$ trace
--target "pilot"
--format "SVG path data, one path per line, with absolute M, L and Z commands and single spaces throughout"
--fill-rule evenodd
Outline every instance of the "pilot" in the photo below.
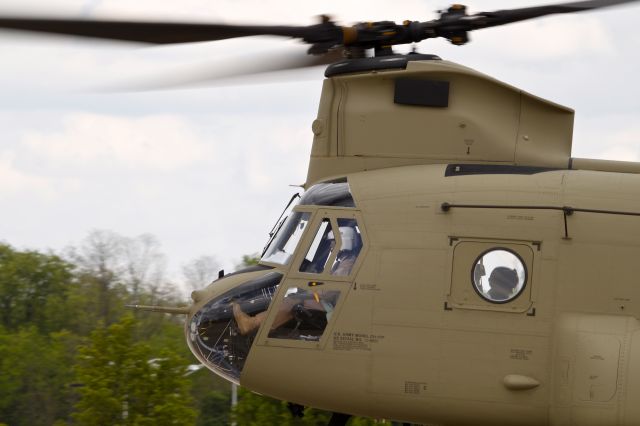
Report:
M 354 226 L 339 226 L 342 242 L 342 246 L 340 251 L 337 255 L 331 268 L 331 274 L 341 276 L 349 275 L 357 258 L 359 252 L 362 245 L 360 236 Z M 306 259 L 301 263 L 300 272 L 317 273 L 322 273 L 326 263 L 336 245 L 336 241 L 332 229 L 328 228 L 324 235 L 316 253 L 311 261 Z
M 234 302 L 232 305 L 233 315 L 241 335 L 246 335 L 259 328 L 259 327 L 265 319 L 267 315 L 267 311 L 260 312 L 254 316 L 249 315 L 242 310 L 239 304 Z
M 341 226 L 339 229 L 342 242 L 341 250 L 337 255 L 334 263 L 331 269 L 331 275 L 342 276 L 349 275 L 355 263 L 361 246 L 360 241 L 360 236 L 352 226 Z M 328 237 L 332 242 L 332 249 L 335 245 L 335 239 L 332 231 L 328 233 Z
M 519 278 L 516 270 L 504 266 L 500 266 L 493 269 L 489 278 L 490 290 L 486 293 L 492 301 L 505 301 L 511 297 L 518 284 Z
M 281 305 L 271 326 L 271 330 L 277 329 L 289 321 L 294 318 L 294 309 L 299 306 L 308 310 L 324 312 L 328 321 L 332 313 L 335 305 L 335 300 L 327 300 L 319 293 L 314 293 L 313 297 L 308 292 L 304 292 L 288 294 Z M 246 335 L 258 329 L 267 316 L 267 310 L 252 316 L 244 312 L 241 308 L 239 304 L 234 302 L 232 306 L 234 318 L 241 334 Z

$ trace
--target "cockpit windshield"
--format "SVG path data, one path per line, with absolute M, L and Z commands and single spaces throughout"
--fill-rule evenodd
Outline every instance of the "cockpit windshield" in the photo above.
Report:
M 260 277 L 243 283 L 210 301 L 194 314 L 188 325 L 188 343 L 192 351 L 201 362 L 210 369 L 230 381 L 238 383 L 244 366 L 260 324 L 258 320 L 264 317 L 283 276 L 275 272 L 270 272 Z M 255 318 L 254 322 L 241 321 L 244 318 Z
M 287 265 L 291 259 L 300 240 L 309 222 L 311 215 L 309 212 L 293 212 L 283 223 L 277 232 L 275 237 L 265 252 L 261 260 L 265 262 L 269 262 Z
M 305 212 L 292 212 L 289 216 L 282 220 L 276 228 L 275 235 L 270 241 L 262 256 L 261 261 L 284 265 L 288 264 L 311 218 L 311 213 Z M 350 191 L 349 185 L 345 177 L 334 181 L 319 183 L 309 188 L 301 197 L 298 206 L 309 205 L 343 207 L 355 207 L 355 203 Z M 293 205 L 294 197 L 290 202 L 287 208 Z

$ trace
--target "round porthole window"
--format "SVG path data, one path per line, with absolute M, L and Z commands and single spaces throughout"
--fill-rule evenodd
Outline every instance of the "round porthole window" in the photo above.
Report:
M 506 303 L 511 301 L 518 297 L 524 289 L 527 283 L 527 272 L 526 267 L 522 259 L 514 252 L 505 248 L 494 248 L 483 253 L 477 258 L 473 265 L 471 273 L 472 282 L 477 293 L 484 299 L 493 303 Z

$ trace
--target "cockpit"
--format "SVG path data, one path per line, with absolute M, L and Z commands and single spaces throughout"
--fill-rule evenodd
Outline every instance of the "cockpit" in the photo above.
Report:
M 277 232 L 269 242 L 265 250 L 261 259 L 262 262 L 273 263 L 287 265 L 301 237 L 309 222 L 312 212 L 297 210 L 297 206 L 326 206 L 355 208 L 355 203 L 349 189 L 349 184 L 345 180 L 318 184 L 313 186 L 300 198 L 299 202 L 289 216 L 284 218 L 277 227 Z
M 243 273 L 239 273 L 224 279 L 235 283 L 209 300 L 191 317 L 187 326 L 187 340 L 192 351 L 204 365 L 228 380 L 237 383 L 251 348 L 261 326 L 269 316 L 267 338 L 282 341 L 304 341 L 319 342 L 344 293 L 339 286 L 323 285 L 325 280 L 346 281 L 354 272 L 363 247 L 361 223 L 356 215 L 355 204 L 347 180 L 343 179 L 314 185 L 300 197 L 298 201 L 277 225 L 263 253 L 260 263 L 262 272 Z M 278 293 L 282 281 L 291 276 L 304 278 L 287 285 Z M 271 315 L 269 309 L 275 302 L 276 307 Z

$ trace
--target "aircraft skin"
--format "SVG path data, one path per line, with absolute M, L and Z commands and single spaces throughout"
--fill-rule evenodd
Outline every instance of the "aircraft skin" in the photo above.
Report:
M 306 227 L 288 263 L 261 261 L 264 268 L 223 278 L 194 295 L 193 313 L 240 284 L 277 272 L 282 275 L 264 320 L 256 333 L 239 378 L 240 384 L 265 395 L 331 411 L 431 425 L 581 425 L 640 425 L 640 289 L 636 282 L 640 243 L 640 208 L 640 177 L 638 164 L 568 158 L 573 111 L 539 99 L 453 64 L 447 64 L 453 82 L 448 114 L 463 110 L 454 120 L 471 122 L 478 130 L 476 159 L 465 161 L 465 150 L 455 146 L 456 138 L 439 129 L 443 147 L 454 146 L 447 162 L 424 158 L 369 153 L 369 159 L 389 166 L 361 172 L 363 157 L 344 155 L 351 147 L 340 136 L 354 129 L 339 129 L 340 115 L 354 114 L 337 85 L 353 96 L 349 81 L 396 78 L 411 69 L 332 78 L 325 85 L 317 124 L 309 174 L 312 182 L 347 182 L 355 206 L 305 205 L 304 200 L 293 211 L 310 213 Z M 520 150 L 521 160 L 504 162 L 482 161 L 485 154 L 495 159 L 495 151 L 518 143 L 522 138 L 499 138 L 501 130 L 491 129 L 493 122 L 474 122 L 472 115 L 492 101 L 485 97 L 482 104 L 461 106 L 456 97 L 465 78 L 502 98 L 513 97 L 515 127 L 511 133 L 521 136 L 526 125 L 527 136 L 545 150 L 552 141 L 556 146 L 545 156 L 533 148 Z M 320 289 L 340 295 L 325 328 L 316 341 L 271 336 L 279 313 L 292 289 Z M 363 246 L 349 275 L 333 276 L 329 268 L 313 273 L 300 271 L 323 220 L 336 227 L 340 220 L 356 220 Z M 495 249 L 515 254 L 524 269 L 518 294 L 505 301 L 493 301 L 474 285 L 474 266 L 484 254 Z M 440 62 L 409 64 L 423 77 L 437 68 L 439 78 L 446 78 Z M 364 102 L 360 119 L 399 105 L 376 106 Z M 195 347 L 191 315 L 187 325 L 187 341 L 197 357 L 204 357 Z M 526 124 L 526 103 L 538 103 L 536 117 Z M 482 137 L 489 131 L 495 138 L 482 150 Z M 513 124 L 504 118 L 499 125 L 507 129 Z M 336 170 L 351 172 L 326 176 Z M 420 165 L 397 165 L 420 161 Z

